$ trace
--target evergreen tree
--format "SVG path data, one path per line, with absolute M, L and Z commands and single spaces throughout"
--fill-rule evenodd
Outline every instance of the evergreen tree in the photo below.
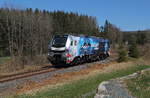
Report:
M 146 33 L 144 33 L 140 31 L 138 31 L 137 34 L 137 43 L 143 45 L 144 45 L 147 41 Z
M 104 26 L 104 33 L 103 34 L 106 39 L 107 37 L 114 46 L 115 43 L 119 43 L 122 42 L 123 38 L 122 40 L 122 33 L 119 28 L 118 28 L 114 25 L 109 22 L 107 21 L 109 20 L 106 20 Z
M 118 53 L 119 57 L 118 58 L 118 62 L 122 62 L 127 60 L 127 51 L 126 51 L 124 46 L 122 44 L 119 46 Z
M 129 56 L 134 58 L 138 58 L 139 56 L 139 51 L 136 43 L 132 43 L 129 47 Z
M 129 45 L 129 56 L 134 58 L 138 58 L 139 56 L 139 51 L 137 45 L 136 41 L 137 43 L 137 39 L 134 35 L 132 36 L 131 37 Z
M 47 44 L 49 41 L 52 35 L 57 33 L 60 34 L 72 33 L 77 34 L 92 35 L 96 35 L 98 31 L 99 32 L 96 18 L 86 15 L 79 15 L 78 13 L 59 11 L 50 12 L 45 10 L 42 11 L 38 9 L 32 10 L 32 8 L 29 8 L 25 10 L 14 9 L 4 8 L 0 8 L 0 51 L 2 51 L 1 55 L 5 53 L 4 52 L 8 53 L 9 50 L 9 54 L 14 56 L 19 54 L 24 55 L 30 55 L 32 56 L 44 53 L 48 52 L 47 51 Z M 7 55 L 2 55 L 5 56 Z

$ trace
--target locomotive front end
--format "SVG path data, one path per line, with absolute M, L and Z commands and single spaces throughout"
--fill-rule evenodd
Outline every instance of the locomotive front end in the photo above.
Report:
M 59 64 L 63 64 L 70 63 L 69 61 L 68 63 L 68 58 L 72 55 L 70 55 L 68 50 L 67 49 L 68 45 L 67 47 L 68 40 L 69 42 L 68 35 L 55 35 L 52 40 L 50 44 L 49 43 L 48 52 L 48 60 L 54 65 Z

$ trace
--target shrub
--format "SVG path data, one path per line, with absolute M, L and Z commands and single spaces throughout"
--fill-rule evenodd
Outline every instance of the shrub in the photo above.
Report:
M 32 57 L 32 58 L 28 56 L 21 56 L 9 57 L 9 61 L 8 59 L 7 61 L 2 59 L 2 62 L 1 60 L 2 56 L 0 59 L 0 71 L 1 73 L 6 72 L 15 72 L 16 71 L 25 69 L 27 65 L 32 66 L 30 65 L 35 66 L 43 66 L 41 65 L 49 63 L 47 59 L 47 55 L 39 55 Z
M 119 57 L 118 58 L 118 62 L 122 62 L 127 60 L 127 52 L 123 46 L 121 46 L 123 45 L 119 46 L 119 52 L 118 50 Z
M 127 60 L 127 52 L 125 50 L 121 50 L 120 49 L 119 54 L 118 62 L 122 62 Z
M 138 58 L 140 55 L 139 50 L 136 43 L 132 43 L 129 47 L 129 56 L 134 58 Z

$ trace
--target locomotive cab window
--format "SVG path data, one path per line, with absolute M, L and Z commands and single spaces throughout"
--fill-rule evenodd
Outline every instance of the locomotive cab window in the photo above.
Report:
M 70 45 L 73 46 L 73 42 L 72 40 Z
M 74 42 L 74 46 L 76 46 L 77 45 L 77 41 L 75 40 Z
M 52 46 L 55 47 L 65 47 L 67 39 L 67 36 L 54 36 L 52 43 Z

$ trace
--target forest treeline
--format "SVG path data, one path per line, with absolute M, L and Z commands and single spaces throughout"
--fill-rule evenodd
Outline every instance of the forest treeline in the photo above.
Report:
M 33 10 L 30 8 L 24 10 L 5 8 L 0 8 L 0 56 L 30 56 L 31 58 L 36 55 L 39 55 L 46 54 L 48 49 L 47 50 L 49 40 L 51 39 L 52 35 L 57 34 L 69 34 L 67 33 L 74 34 L 78 34 L 94 36 L 108 38 L 113 45 L 117 43 L 122 43 L 128 41 L 129 43 L 132 38 L 129 37 L 134 37 L 139 44 L 143 44 L 147 42 L 150 42 L 148 38 L 150 38 L 150 34 L 149 31 L 145 32 L 141 31 L 137 31 L 137 33 L 123 32 L 117 27 L 106 20 L 104 26 L 99 26 L 95 17 L 90 16 L 71 12 L 57 11 L 52 12 L 44 10 L 40 11 L 42 10 L 37 9 Z
M 31 9 L 22 10 L 5 8 L 1 8 L 0 11 L 0 56 L 9 56 L 28 55 L 32 56 L 47 53 L 47 49 L 48 43 L 51 38 L 53 34 L 58 33 L 65 34 L 63 33 L 68 33 L 85 34 L 92 35 L 98 32 L 98 27 L 97 22 L 95 17 L 93 17 L 85 15 L 79 15 L 78 13 L 74 13 L 70 12 L 70 13 L 62 11 L 57 11 L 51 12 L 43 10 L 43 11 L 36 9 L 34 11 L 30 8 Z

